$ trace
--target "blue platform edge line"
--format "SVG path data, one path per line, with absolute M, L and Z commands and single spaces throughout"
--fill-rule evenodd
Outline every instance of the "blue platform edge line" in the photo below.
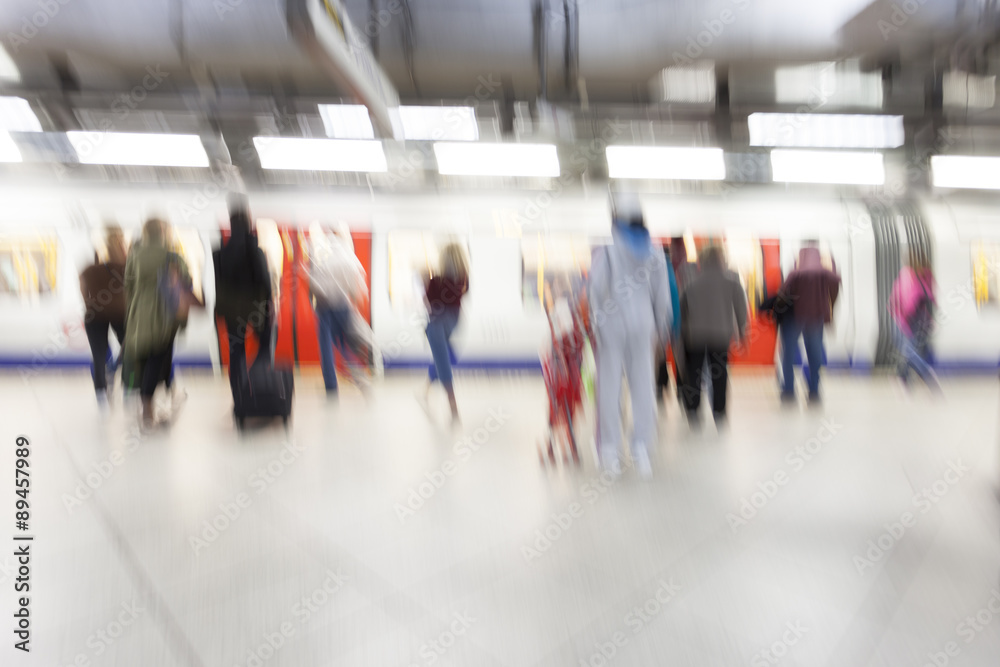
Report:
M 78 368 L 91 366 L 91 358 L 82 356 L 64 357 L 43 360 L 27 355 L 0 355 L 0 368 L 40 372 L 50 368 Z M 541 372 L 539 359 L 482 359 L 470 358 L 460 360 L 453 366 L 459 370 L 464 370 L 504 372 L 516 371 Z M 932 366 L 939 373 L 948 375 L 997 373 L 1000 369 L 1000 361 L 993 362 L 955 360 L 957 361 L 935 361 Z M 869 374 L 875 367 L 870 362 L 847 360 L 833 360 L 825 365 L 830 371 L 845 371 L 857 374 Z M 428 359 L 397 358 L 385 360 L 384 366 L 387 371 L 427 369 L 432 361 Z M 174 364 L 183 368 L 213 368 L 212 358 L 206 357 L 177 357 Z

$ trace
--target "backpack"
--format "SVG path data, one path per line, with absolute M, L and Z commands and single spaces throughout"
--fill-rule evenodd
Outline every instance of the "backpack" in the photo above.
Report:
M 934 303 L 927 289 L 924 279 L 918 276 L 917 279 L 921 289 L 922 293 L 912 311 L 907 318 L 907 324 L 909 328 L 914 335 L 925 335 L 929 334 L 933 324 L 934 316 Z

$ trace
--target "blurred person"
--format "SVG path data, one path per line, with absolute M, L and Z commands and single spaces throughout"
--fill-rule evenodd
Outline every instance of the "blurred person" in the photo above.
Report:
M 664 244 L 663 249 L 670 290 L 671 306 L 671 311 L 674 315 L 671 330 L 671 340 L 676 340 L 679 336 L 680 319 L 679 290 L 673 267 L 671 253 L 671 245 Z M 656 383 L 656 400 L 662 407 L 664 400 L 664 394 L 669 391 L 669 374 L 670 360 L 665 347 L 656 349 L 657 360 Z M 680 386 L 679 377 L 675 383 Z
M 258 356 L 271 357 L 273 315 L 274 311 L 271 276 L 266 258 L 258 243 L 257 236 L 252 227 L 249 210 L 243 200 L 232 200 L 230 204 L 230 238 L 220 249 L 213 251 L 216 292 L 215 316 L 224 320 L 229 344 L 229 375 L 231 390 L 235 396 L 239 378 L 247 373 L 246 342 L 248 328 L 253 330 L 259 342 Z
M 459 416 L 453 384 L 452 365 L 450 354 L 451 337 L 459 322 L 462 298 L 469 290 L 469 277 L 468 264 L 464 251 L 458 243 L 450 243 L 442 251 L 439 275 L 430 278 L 425 287 L 425 301 L 429 315 L 426 333 L 433 359 L 436 377 L 447 393 L 453 423 L 458 423 Z M 429 392 L 434 380 L 430 378 L 421 399 L 425 404 L 429 397 Z
M 620 472 L 619 452 L 622 429 L 621 398 L 623 372 L 627 379 L 632 406 L 633 430 L 631 445 L 633 463 L 640 476 L 649 477 L 652 473 L 648 448 L 657 441 L 654 365 L 654 350 L 665 346 L 669 338 L 672 318 L 670 285 L 663 252 L 653 245 L 637 201 L 628 196 L 619 196 L 613 203 L 612 244 L 595 251 L 589 278 L 589 312 L 595 345 L 594 352 L 597 369 L 597 421 L 599 457 L 602 467 L 616 474 Z
M 914 370 L 933 392 L 941 393 L 940 385 L 930 363 L 930 340 L 933 330 L 936 303 L 933 273 L 925 255 L 911 248 L 908 266 L 902 268 L 893 286 L 890 298 L 889 309 L 900 334 L 900 358 L 898 362 L 898 374 L 904 386 L 909 386 L 910 369 Z
M 139 378 L 143 428 L 154 426 L 154 419 L 152 399 L 158 384 L 163 381 L 170 389 L 171 367 L 174 338 L 183 321 L 179 316 L 180 302 L 170 303 L 165 285 L 172 281 L 190 288 L 190 274 L 184 259 L 169 248 L 169 230 L 165 222 L 157 218 L 151 218 L 144 224 L 141 242 L 133 247 L 128 257 L 125 270 L 125 287 L 127 303 L 126 318 L 125 355 L 137 369 L 141 368 Z
M 841 278 L 835 271 L 824 266 L 818 244 L 814 241 L 807 241 L 800 251 L 796 267 L 786 278 L 779 291 L 779 295 L 784 302 L 791 305 L 791 311 L 783 320 L 780 328 L 782 347 L 783 386 L 781 398 L 784 403 L 795 402 L 794 379 L 794 361 L 800 335 L 804 342 L 809 371 L 807 379 L 810 403 L 818 403 L 820 399 L 819 390 L 820 374 L 823 358 L 823 328 L 832 321 L 833 308 L 839 294 Z
M 365 281 L 365 270 L 341 233 L 317 235 L 312 242 L 308 275 L 310 290 L 315 303 L 322 371 L 327 394 L 334 397 L 338 391 L 334 348 L 339 350 L 352 371 L 352 379 L 359 388 L 367 391 L 367 385 L 357 367 L 359 360 L 355 358 L 357 351 L 352 343 L 353 331 L 354 303 L 364 291 Z
M 119 226 L 109 226 L 105 233 L 107 252 L 107 261 L 101 263 L 95 252 L 95 263 L 84 270 L 80 276 L 80 286 L 85 305 L 85 329 L 93 358 L 93 382 L 99 404 L 107 407 L 109 397 L 108 380 L 109 373 L 113 384 L 116 365 L 111 355 L 109 343 L 109 329 L 114 332 L 120 346 L 124 346 L 126 306 L 124 275 L 127 257 L 127 248 L 123 232 Z
M 699 428 L 697 412 L 700 406 L 703 378 L 703 369 L 707 363 L 710 378 L 711 404 L 716 425 L 724 426 L 727 414 L 728 364 L 730 347 L 733 342 L 745 340 L 748 315 L 748 308 L 745 293 L 737 275 L 728 269 L 721 246 L 710 246 L 701 251 L 699 274 L 689 282 L 681 296 L 682 337 L 685 353 L 684 386 L 682 390 L 684 407 L 691 428 Z

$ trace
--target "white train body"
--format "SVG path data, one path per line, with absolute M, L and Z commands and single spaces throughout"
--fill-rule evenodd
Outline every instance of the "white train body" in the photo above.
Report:
M 552 197 L 546 192 L 506 192 L 446 195 L 250 193 L 253 216 L 306 230 L 313 224 L 345 223 L 353 230 L 372 234 L 371 309 L 374 333 L 386 357 L 387 368 L 426 364 L 431 357 L 422 331 L 423 309 L 415 300 L 390 299 L 391 240 L 404 232 L 437 242 L 450 236 L 467 244 L 471 262 L 470 291 L 463 303 L 463 317 L 455 347 L 463 365 L 492 367 L 533 367 L 547 336 L 547 321 L 537 302 L 523 300 L 526 245 L 554 237 L 573 239 L 574 251 L 610 238 L 610 216 L 605 195 Z M 148 215 L 161 215 L 189 240 L 198 239 L 204 293 L 209 306 L 215 301 L 210 249 L 219 245 L 221 227 L 227 226 L 224 195 L 206 196 L 204 187 L 141 190 L 107 186 L 102 188 L 10 188 L 3 192 L 0 213 L 0 241 L 8 245 L 37 237 L 56 241 L 55 289 L 45 295 L 0 294 L 0 363 L 31 373 L 55 366 L 89 363 L 89 350 L 82 327 L 83 306 L 78 287 L 78 272 L 93 259 L 94 243 L 106 221 L 117 223 L 134 237 Z M 693 235 L 731 239 L 778 239 L 783 272 L 790 270 L 803 239 L 818 239 L 843 276 L 843 289 L 826 342 L 829 365 L 865 369 L 876 363 L 880 312 L 876 290 L 876 236 L 866 205 L 859 200 L 771 191 L 745 192 L 719 197 L 645 195 L 641 202 L 653 237 Z M 918 202 L 929 236 L 938 289 L 939 315 L 935 343 L 936 359 L 941 367 L 996 368 L 1000 357 L 1000 308 L 995 304 L 977 305 L 973 277 L 974 249 L 1000 243 L 1000 217 L 989 199 L 953 198 Z M 218 365 L 218 346 L 210 311 L 195 313 L 178 343 L 176 357 L 180 363 Z

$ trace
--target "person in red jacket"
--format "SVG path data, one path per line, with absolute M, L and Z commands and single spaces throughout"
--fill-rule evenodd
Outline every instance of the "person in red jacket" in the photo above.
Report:
M 837 273 L 823 265 L 819 248 L 815 241 L 808 241 L 800 251 L 798 265 L 787 277 L 779 292 L 780 297 L 787 303 L 792 304 L 791 311 L 783 320 L 781 328 L 783 380 L 782 401 L 794 403 L 794 361 L 800 335 L 804 341 L 809 370 L 808 382 L 810 403 L 819 402 L 819 378 L 823 355 L 823 333 L 825 325 L 831 323 L 833 307 L 839 294 L 841 279 Z

